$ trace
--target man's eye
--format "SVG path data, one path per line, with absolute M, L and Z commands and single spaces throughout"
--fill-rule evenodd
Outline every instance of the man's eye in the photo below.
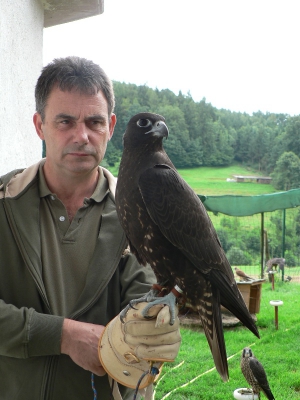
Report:
M 97 120 L 92 120 L 88 122 L 87 125 L 88 127 L 89 125 L 90 129 L 100 129 L 102 127 L 103 123 L 103 121 Z

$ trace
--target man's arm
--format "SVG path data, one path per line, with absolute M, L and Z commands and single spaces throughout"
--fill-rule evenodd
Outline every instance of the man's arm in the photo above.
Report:
M 88 323 L 75 321 L 70 319 L 65 319 L 63 323 L 61 345 L 61 353 L 66 354 L 78 365 L 84 369 L 92 372 L 97 375 L 102 376 L 106 373 L 100 363 L 98 355 L 98 349 L 99 339 L 105 328 L 105 326 Z
M 0 300 L 0 355 L 18 358 L 26 358 L 36 356 L 58 355 L 62 353 L 69 355 L 74 362 L 83 368 L 101 376 L 105 374 L 104 370 L 101 366 L 98 356 L 98 343 L 105 326 L 81 322 L 56 316 L 38 313 L 34 309 L 24 307 L 20 309 L 12 305 Z
M 62 330 L 63 317 L 48 315 L 36 312 L 33 308 L 23 307 L 19 308 L 7 303 L 0 299 L 0 355 L 17 358 L 25 358 L 37 356 L 57 355 L 60 354 L 60 342 Z
M 63 323 L 61 345 L 61 353 L 66 354 L 77 364 L 86 370 L 88 370 L 100 376 L 104 375 L 105 371 L 102 367 L 98 355 L 99 338 L 102 336 L 105 326 L 76 321 L 69 319 L 65 319 Z M 131 254 L 124 257 L 121 261 L 120 267 L 121 271 L 121 297 L 124 303 L 119 306 L 127 305 L 128 301 L 139 296 L 150 290 L 151 284 L 156 280 L 150 268 L 141 267 L 137 262 L 134 256 Z

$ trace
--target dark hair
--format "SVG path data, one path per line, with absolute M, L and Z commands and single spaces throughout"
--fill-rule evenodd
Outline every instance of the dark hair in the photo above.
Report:
M 70 56 L 70 57 L 54 59 L 51 63 L 44 67 L 40 76 L 37 81 L 35 89 L 36 110 L 41 116 L 42 120 L 44 120 L 46 103 L 52 89 L 56 86 L 63 91 L 70 91 L 74 88 L 84 94 L 93 95 L 101 91 L 107 100 L 109 116 L 113 112 L 115 103 L 112 83 L 102 68 L 93 62 L 84 58 Z

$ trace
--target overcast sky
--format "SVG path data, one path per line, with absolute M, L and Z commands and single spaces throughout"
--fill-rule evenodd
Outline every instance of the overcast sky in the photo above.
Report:
M 178 95 L 179 89 L 185 94 L 190 93 L 195 101 L 200 101 L 203 97 L 215 107 L 250 113 L 258 111 L 300 115 L 300 57 L 299 53 L 300 25 L 299 21 L 300 7 L 300 0 L 104 0 L 105 11 L 102 15 L 50 28 L 44 29 L 44 65 L 56 57 L 76 55 L 91 59 L 101 65 L 113 80 L 162 89 L 168 88 Z

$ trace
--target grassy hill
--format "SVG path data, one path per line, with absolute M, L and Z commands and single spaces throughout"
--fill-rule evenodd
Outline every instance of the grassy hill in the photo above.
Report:
M 197 194 L 220 196 L 218 195 L 242 195 L 246 196 L 266 194 L 276 192 L 273 186 L 269 184 L 260 184 L 252 182 L 248 182 L 240 183 L 227 181 L 228 178 L 232 179 L 234 175 L 248 175 L 263 176 L 260 172 L 254 170 L 240 165 L 235 165 L 227 167 L 202 167 L 190 169 L 182 169 L 178 171 L 185 181 L 194 189 Z

